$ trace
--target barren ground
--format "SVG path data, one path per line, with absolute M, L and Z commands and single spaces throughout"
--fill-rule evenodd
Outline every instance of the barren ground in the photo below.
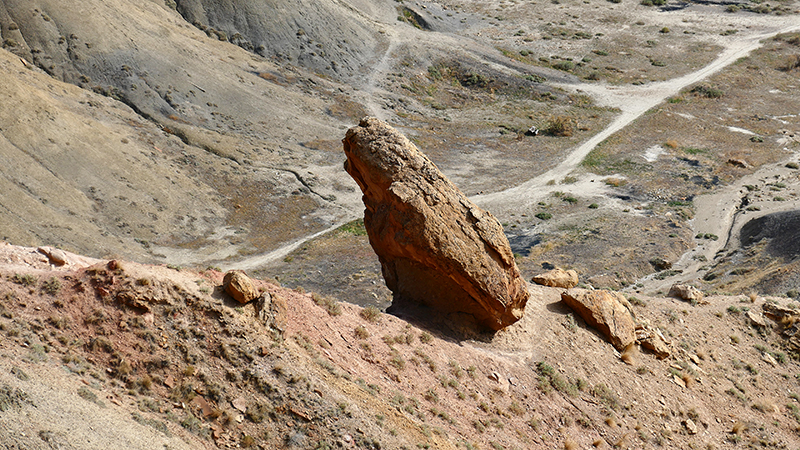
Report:
M 797 343 L 782 333 L 789 324 L 756 325 L 748 315 L 770 302 L 796 307 L 800 289 L 800 254 L 793 250 L 800 188 L 800 89 L 800 6 L 797 1 L 647 5 L 627 0 L 349 2 L 290 0 L 281 8 L 255 1 L 112 1 L 8 0 L 0 3 L 0 191 L 0 437 L 0 446 L 11 448 L 395 448 L 795 448 L 800 446 Z M 425 323 L 379 313 L 392 300 L 361 224 L 360 192 L 342 169 L 341 138 L 365 114 L 379 116 L 409 136 L 462 190 L 501 219 L 525 278 L 553 265 L 579 270 L 582 285 L 624 290 L 639 317 L 663 332 L 674 352 L 664 361 L 642 352 L 624 362 L 611 346 L 559 302 L 559 290 L 534 286 L 524 319 L 492 337 L 453 329 L 444 318 Z M 287 311 L 279 325 L 221 293 L 221 268 L 245 268 Z M 677 280 L 694 284 L 711 296 L 696 306 L 663 296 Z M 62 269 L 51 265 L 35 248 L 43 244 L 75 252 Z
M 788 303 L 785 299 L 711 296 L 698 306 L 665 297 L 631 296 L 637 318 L 657 328 L 670 343 L 673 355 L 664 361 L 640 352 L 622 358 L 607 341 L 570 313 L 560 300 L 558 289 L 530 286 L 532 297 L 520 322 L 492 336 L 450 329 L 445 318 L 425 323 L 411 322 L 316 294 L 306 294 L 257 281 L 259 287 L 288 308 L 278 322 L 260 316 L 252 304 L 241 306 L 221 292 L 219 271 L 198 272 L 118 261 L 99 261 L 68 255 L 68 265 L 56 269 L 36 249 L 4 245 L 0 248 L 3 306 L 0 322 L 0 423 L 4 445 L 14 448 L 94 448 L 124 444 L 128 448 L 213 448 L 217 447 L 294 448 L 737 448 L 794 448 L 800 441 L 796 347 L 780 333 L 784 327 L 768 320 L 764 329 L 754 324 L 745 312 L 759 312 L 764 302 Z

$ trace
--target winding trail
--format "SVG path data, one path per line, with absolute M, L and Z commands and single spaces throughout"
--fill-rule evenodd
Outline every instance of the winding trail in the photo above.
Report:
M 562 88 L 590 94 L 600 105 L 621 109 L 621 114 L 603 130 L 570 152 L 559 165 L 517 186 L 502 191 L 472 197 L 473 201 L 485 208 L 503 210 L 509 207 L 522 208 L 534 204 L 560 187 L 546 184 L 552 180 L 559 180 L 570 174 L 597 145 L 618 131 L 629 125 L 649 110 L 660 104 L 686 87 L 701 81 L 718 72 L 761 46 L 761 40 L 780 34 L 800 30 L 800 25 L 791 25 L 781 29 L 747 36 L 725 43 L 725 48 L 715 60 L 699 70 L 671 80 L 640 86 L 612 86 L 604 84 L 557 85 Z
M 605 84 L 557 83 L 553 85 L 566 89 L 591 95 L 599 105 L 617 108 L 621 111 L 620 115 L 603 130 L 571 151 L 559 165 L 517 186 L 502 191 L 470 197 L 474 202 L 484 208 L 499 212 L 521 209 L 532 205 L 561 187 L 547 184 L 550 180 L 561 180 L 575 170 L 589 153 L 600 143 L 618 131 L 628 126 L 649 110 L 660 104 L 686 87 L 708 78 L 761 46 L 761 40 L 780 34 L 800 30 L 800 24 L 793 24 L 782 28 L 750 35 L 739 35 L 734 39 L 719 39 L 724 49 L 714 61 L 698 70 L 675 79 L 638 86 L 614 86 Z M 418 34 L 406 32 L 390 32 L 388 45 L 362 86 L 365 104 L 369 112 L 379 118 L 385 118 L 385 113 L 378 100 L 388 94 L 380 86 L 380 81 L 390 69 L 393 53 L 404 45 L 443 45 L 442 39 L 463 51 L 467 50 L 464 43 L 451 36 L 439 35 L 437 41 L 425 34 L 422 43 Z M 332 231 L 361 215 L 353 213 L 352 217 L 348 217 L 323 230 L 286 244 L 270 252 L 234 262 L 221 263 L 225 268 L 254 269 L 279 260 L 307 242 Z M 489 64 L 489 50 L 478 44 L 471 48 L 472 53 L 483 55 Z M 507 72 L 523 72 L 513 61 L 502 67 Z M 732 205 L 716 203 L 715 207 L 721 211 L 728 211 Z M 588 189 L 600 190 L 604 188 L 603 183 L 593 183 Z M 731 201 L 738 201 L 739 195 L 731 195 Z M 730 229 L 731 215 L 730 220 L 724 221 Z M 352 210 L 360 212 L 360 207 Z

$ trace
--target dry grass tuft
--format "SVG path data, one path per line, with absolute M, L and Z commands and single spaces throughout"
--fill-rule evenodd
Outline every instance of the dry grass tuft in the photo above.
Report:
M 558 116 L 549 120 L 543 131 L 548 134 L 555 136 L 569 137 L 573 135 L 575 127 L 575 121 L 573 118 L 566 116 Z
M 742 433 L 746 431 L 747 429 L 747 425 L 741 421 L 737 421 L 732 427 L 731 432 L 732 433 L 737 435 Z
M 627 184 L 627 180 L 620 178 L 612 177 L 610 177 L 605 179 L 605 184 L 609 186 L 615 187 L 619 187 L 623 186 Z
M 629 433 L 626 433 L 621 436 L 619 440 L 613 444 L 614 449 L 615 448 L 622 448 L 627 447 L 628 443 L 627 442 L 629 437 Z
M 577 450 L 579 447 L 577 443 L 570 438 L 566 438 L 564 441 L 564 450 Z
M 635 342 L 629 345 L 628 345 L 621 354 L 621 358 L 626 364 L 630 365 L 634 365 L 635 361 L 635 357 L 638 352 Z
M 682 375 L 682 379 L 684 382 L 687 388 L 692 388 L 694 385 L 696 381 L 694 377 L 691 374 L 685 373 L 683 374 Z

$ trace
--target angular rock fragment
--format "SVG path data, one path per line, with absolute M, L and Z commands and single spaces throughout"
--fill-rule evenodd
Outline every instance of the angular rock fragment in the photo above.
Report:
M 750 320 L 753 325 L 759 328 L 766 328 L 767 326 L 766 320 L 762 314 L 752 309 L 747 311 L 747 316 Z
M 656 329 L 646 323 L 640 323 L 636 325 L 635 336 L 640 345 L 654 354 L 659 359 L 664 359 L 670 356 L 671 350 L 669 345 L 661 333 Z
M 226 273 L 223 279 L 223 286 L 226 292 L 239 302 L 245 304 L 253 300 L 259 296 L 259 293 L 252 281 L 244 272 L 237 270 L 233 270 Z
M 540 285 L 570 289 L 574 287 L 578 284 L 579 278 L 577 272 L 574 270 L 565 270 L 560 268 L 556 268 L 545 273 L 533 277 L 532 281 Z
M 622 351 L 636 340 L 634 318 L 624 305 L 628 301 L 619 293 L 603 290 L 590 290 L 578 288 L 573 288 L 562 293 L 561 297 L 564 302 L 586 321 L 588 325 L 596 329 L 606 336 L 618 351 Z
M 345 168 L 362 190 L 365 207 L 365 224 L 371 245 L 379 257 L 387 287 L 394 292 L 393 307 L 407 303 L 425 305 L 446 313 L 465 313 L 473 316 L 480 325 L 493 330 L 499 330 L 521 319 L 529 295 L 525 282 L 521 277 L 502 227 L 493 215 L 476 206 L 443 175 L 433 163 L 406 138 L 387 124 L 375 118 L 366 118 L 347 132 L 343 144 L 346 157 Z
M 683 424 L 687 431 L 689 435 L 695 435 L 698 433 L 698 429 L 696 423 L 695 425 L 694 421 L 689 418 L 687 418 L 683 423 Z

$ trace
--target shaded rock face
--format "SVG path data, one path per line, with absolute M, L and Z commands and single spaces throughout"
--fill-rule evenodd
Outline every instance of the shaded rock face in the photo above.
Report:
M 358 126 L 349 130 L 343 142 L 346 156 L 345 168 L 361 188 L 365 207 L 364 223 L 372 246 L 380 260 L 386 284 L 394 293 L 394 307 L 409 302 L 426 305 L 446 313 L 468 313 L 485 327 L 496 331 L 521 319 L 529 295 L 501 226 L 494 216 L 476 206 L 445 177 L 432 162 L 407 139 L 391 127 L 375 118 L 364 118 Z
M 561 297 L 564 302 L 586 321 L 588 325 L 603 333 L 616 349 L 621 351 L 636 341 L 636 336 L 635 332 L 636 324 L 632 315 L 626 306 L 627 301 L 620 293 L 602 290 L 592 290 L 573 288 L 562 293 Z

